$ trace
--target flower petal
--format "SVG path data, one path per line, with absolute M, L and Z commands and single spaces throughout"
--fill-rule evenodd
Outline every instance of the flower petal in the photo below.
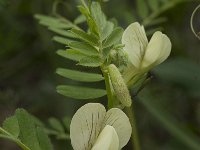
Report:
M 170 54 L 172 46 L 170 39 L 164 34 L 163 35 L 163 46 L 159 56 L 159 58 L 156 62 L 156 66 L 157 65 L 161 63 L 167 59 Z
M 147 47 L 142 63 L 142 68 L 146 68 L 153 65 L 156 65 L 162 62 L 169 56 L 171 49 L 171 43 L 169 39 L 166 35 L 159 31 L 158 31 L 154 33 Z
M 119 147 L 120 149 L 125 146 L 128 142 L 131 136 L 132 130 L 132 129 L 129 119 L 123 111 L 117 108 L 113 108 L 109 110 L 106 114 L 104 123 L 105 125 L 103 126 L 109 125 L 114 127 L 116 132 L 117 132 L 117 134 L 119 138 Z
M 115 130 L 112 126 L 108 125 L 106 125 L 106 126 L 102 131 L 99 136 L 96 142 L 91 150 L 118 150 L 119 148 L 119 139 L 117 134 Z
M 70 136 L 72 145 L 74 149 L 75 150 L 86 150 L 91 149 L 97 139 L 98 136 L 101 131 L 102 127 L 101 129 L 105 116 L 106 112 L 105 108 L 102 104 L 96 103 L 88 103 L 80 108 L 75 114 L 72 119 L 70 127 Z
M 124 49 L 128 54 L 129 59 L 133 66 L 134 65 L 137 69 L 140 65 L 141 60 L 142 62 L 142 58 L 145 52 L 145 50 L 148 44 L 148 40 L 145 33 L 144 27 L 142 26 L 137 22 L 135 23 L 133 23 L 126 28 L 123 34 L 122 39 L 122 44 L 126 44 L 125 45 Z

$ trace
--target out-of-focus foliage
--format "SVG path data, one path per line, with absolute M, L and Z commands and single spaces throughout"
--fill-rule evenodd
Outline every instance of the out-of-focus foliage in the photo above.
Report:
M 200 93 L 199 95 L 200 79 L 199 67 L 200 59 L 200 42 L 195 38 L 190 29 L 189 23 L 190 17 L 194 9 L 198 5 L 197 1 L 175 0 L 151 0 L 147 1 L 141 0 L 134 1 L 130 0 L 111 0 L 102 4 L 105 12 L 109 18 L 115 17 L 120 25 L 126 27 L 130 22 L 139 21 L 147 27 L 149 36 L 156 29 L 161 29 L 170 37 L 173 46 L 171 59 L 151 72 L 154 81 L 145 88 L 149 93 L 141 92 L 142 99 L 135 99 L 134 107 L 136 108 L 137 122 L 142 148 L 147 150 L 151 149 L 174 150 L 182 149 L 187 150 L 194 149 L 198 149 L 196 144 L 200 135 Z M 78 82 L 58 77 L 54 72 L 58 66 L 75 70 L 80 70 L 86 72 L 99 72 L 96 69 L 84 68 L 74 65 L 71 61 L 61 58 L 55 54 L 55 49 L 63 49 L 63 45 L 57 44 L 51 41 L 53 34 L 47 31 L 44 27 L 40 26 L 34 18 L 34 14 L 40 14 L 53 15 L 52 7 L 53 5 L 53 0 L 21 0 L 17 1 L 11 0 L 1 0 L 0 3 L 0 104 L 0 118 L 1 122 L 8 116 L 13 113 L 17 107 L 24 107 L 30 112 L 38 117 L 48 125 L 47 131 L 51 135 L 52 139 L 64 139 L 60 141 L 55 140 L 56 149 L 72 149 L 68 139 L 68 131 L 69 119 L 82 102 L 74 101 L 57 94 L 55 88 L 58 83 L 74 84 L 81 87 L 84 84 Z M 78 0 L 62 0 L 58 5 L 58 12 L 76 24 L 83 22 L 84 20 L 80 15 L 77 19 L 78 13 L 76 6 L 79 2 Z M 0 140 L 1 150 L 8 149 L 15 149 L 15 146 Z M 105 87 L 101 81 L 88 85 L 91 86 Z M 54 32 L 70 35 L 62 31 L 48 28 Z M 63 43 L 61 38 L 55 36 L 54 40 Z M 199 25 L 195 20 L 193 25 Z M 50 118 L 53 117 L 59 118 L 59 120 Z M 63 121 L 58 121 L 67 116 Z M 60 72 L 63 76 L 65 72 Z M 81 26 L 86 27 L 83 23 Z
M 38 150 L 52 150 L 53 148 L 47 135 L 42 124 L 38 124 L 38 122 L 29 114 L 23 109 L 17 109 L 14 115 L 6 119 L 3 123 L 3 128 L 0 127 L 0 137 L 3 138 L 8 139 L 11 141 L 15 142 L 21 148 L 24 150 L 29 150 L 33 149 Z

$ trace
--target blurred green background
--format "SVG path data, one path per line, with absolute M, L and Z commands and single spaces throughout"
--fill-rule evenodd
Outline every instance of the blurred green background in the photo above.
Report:
M 160 0 L 159 6 L 165 6 L 167 9 L 157 15 L 163 17 L 165 21 L 158 25 L 153 24 L 147 27 L 149 35 L 152 35 L 151 30 L 158 27 L 170 37 L 173 46 L 170 58 L 164 63 L 151 72 L 153 79 L 138 96 L 138 98 L 134 98 L 137 124 L 142 149 L 147 150 L 188 150 L 197 149 L 198 145 L 194 145 L 200 140 L 200 42 L 192 33 L 190 27 L 190 18 L 193 11 L 200 2 L 199 0 L 187 2 L 179 0 L 177 2 L 168 0 Z M 47 124 L 48 118 L 53 117 L 60 119 L 66 116 L 71 117 L 80 106 L 89 101 L 75 101 L 57 94 L 55 88 L 57 84 L 72 82 L 56 75 L 55 71 L 57 67 L 63 67 L 67 66 L 71 68 L 76 67 L 73 63 L 56 55 L 55 52 L 58 48 L 64 47 L 52 41 L 53 34 L 44 27 L 38 24 L 37 20 L 34 18 L 34 14 L 41 14 L 52 15 L 52 7 L 55 0 L 0 0 L 0 124 L 7 117 L 13 114 L 16 108 L 24 108 Z M 129 24 L 135 21 L 143 22 L 148 21 L 153 11 L 144 6 L 154 7 L 155 4 L 151 6 L 148 0 L 143 1 L 146 5 L 141 4 L 141 0 L 136 1 L 132 0 L 112 0 L 102 4 L 106 15 L 110 18 L 115 17 L 124 28 Z M 77 17 L 78 13 L 76 6 L 80 2 L 77 0 L 62 0 L 58 8 L 59 13 L 71 20 Z M 70 141 L 64 140 L 59 141 L 52 137 L 53 142 L 58 150 L 67 149 L 71 149 L 70 145 Z M 0 150 L 13 150 L 18 149 L 13 143 L 0 139 Z M 194 22 L 194 26 L 197 31 L 200 31 L 200 11 L 195 15 Z M 97 86 L 104 86 L 103 81 Z M 100 102 L 105 102 L 106 96 Z M 128 145 L 125 149 L 131 149 Z M 155 12 L 160 10 L 155 8 Z

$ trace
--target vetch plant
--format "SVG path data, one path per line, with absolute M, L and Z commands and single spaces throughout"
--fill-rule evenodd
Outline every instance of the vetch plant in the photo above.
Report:
M 150 41 L 148 40 L 143 26 L 136 22 L 128 26 L 125 30 L 112 20 L 107 18 L 103 12 L 99 3 L 89 0 L 87 4 L 84 0 L 81 0 L 81 5 L 77 6 L 81 14 L 72 22 L 61 16 L 54 9 L 54 17 L 44 16 L 39 14 L 34 16 L 39 20 L 39 23 L 45 26 L 50 30 L 58 34 L 52 38 L 53 40 L 65 46 L 57 51 L 57 54 L 63 57 L 74 61 L 76 65 L 83 67 L 98 68 L 100 73 L 88 72 L 83 72 L 79 70 L 73 70 L 66 68 L 58 68 L 55 72 L 63 77 L 76 81 L 82 82 L 82 86 L 75 84 L 61 85 L 57 86 L 57 92 L 65 96 L 75 99 L 88 99 L 92 101 L 107 95 L 107 112 L 103 105 L 99 103 L 89 103 L 79 108 L 72 118 L 70 126 L 70 133 L 65 132 L 60 122 L 56 120 L 51 120 L 52 124 L 56 131 L 52 131 L 42 125 L 41 128 L 35 128 L 38 122 L 30 118 L 28 122 L 22 117 L 20 122 L 14 121 L 19 124 L 20 132 L 17 125 L 16 133 L 6 128 L 0 130 L 4 137 L 10 139 L 18 144 L 23 150 L 50 150 L 52 147 L 46 134 L 53 134 L 58 136 L 60 133 L 64 135 L 65 139 L 69 139 L 69 134 L 72 146 L 74 150 L 115 150 L 122 149 L 128 142 L 132 135 L 132 144 L 135 150 L 140 150 L 137 133 L 135 118 L 131 105 L 135 102 L 131 98 L 129 91 L 130 87 L 139 83 L 140 87 L 146 79 L 146 75 L 152 68 L 166 60 L 171 51 L 171 43 L 168 37 L 160 31 L 154 33 Z M 83 86 L 86 83 L 100 82 L 105 81 L 105 89 L 94 87 Z M 87 25 L 87 29 L 82 29 L 81 24 Z M 32 141 L 30 135 L 34 137 Z M 33 131 L 28 128 L 32 127 Z M 24 123 L 28 126 L 23 126 Z M 126 115 L 123 111 L 127 113 Z

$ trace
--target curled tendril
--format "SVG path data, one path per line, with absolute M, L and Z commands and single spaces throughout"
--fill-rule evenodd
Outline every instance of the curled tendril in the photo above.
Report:
M 193 24 L 193 20 L 196 13 L 199 8 L 200 10 L 200 3 L 195 9 L 192 14 L 190 21 L 190 26 L 192 31 L 196 37 L 200 40 L 200 31 L 199 33 L 195 31 Z

